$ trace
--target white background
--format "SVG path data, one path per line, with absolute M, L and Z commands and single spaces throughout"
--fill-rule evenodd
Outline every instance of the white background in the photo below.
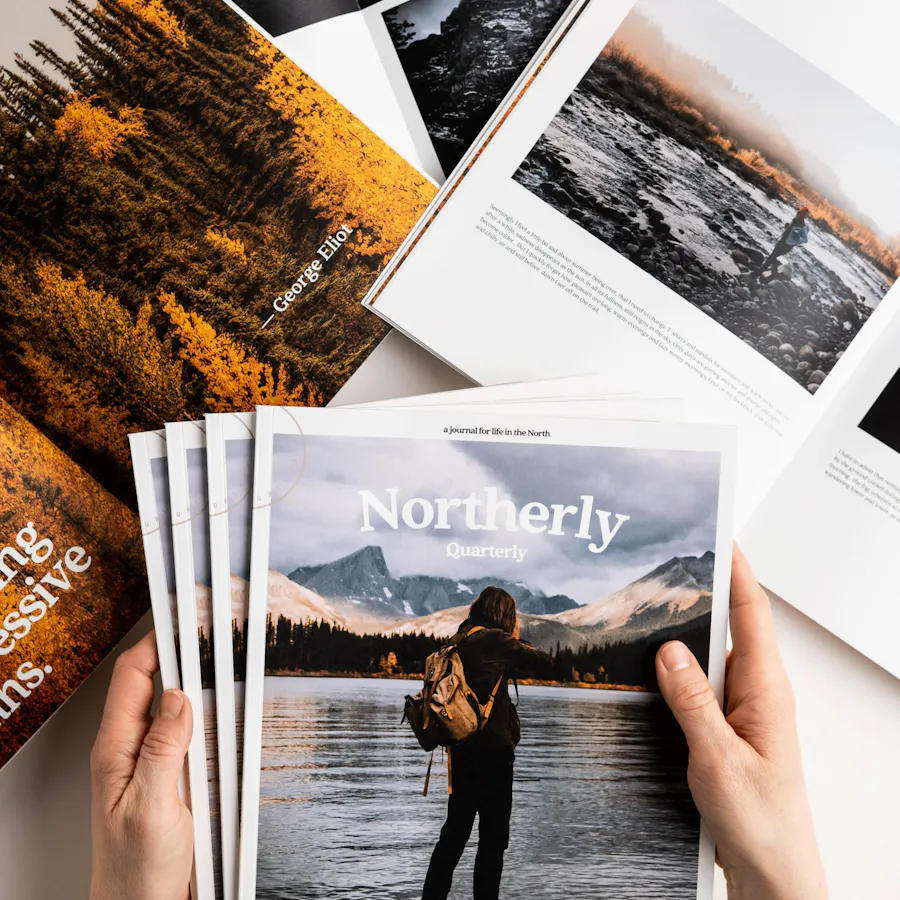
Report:
M 900 845 L 900 682 L 776 598 L 773 602 L 782 651 L 795 689 L 808 785 L 832 900 L 897 900 Z M 87 899 L 90 871 L 90 820 L 89 751 L 98 726 L 113 661 L 109 658 L 0 775 L 0 845 L 5 849 L 0 877 L 0 896 L 14 900 Z M 833 74 L 900 122 L 900 99 L 895 79 L 878 78 L 888 60 L 896 59 L 900 15 L 887 0 L 755 0 L 756 15 L 794 24 L 805 36 L 804 54 L 815 61 L 818 41 L 824 34 L 848 34 L 861 17 L 873 22 L 865 57 L 848 54 L 826 60 Z M 278 43 L 353 111 L 413 160 L 413 142 L 379 72 L 373 49 L 367 47 L 362 17 L 350 16 L 281 38 Z M 341 402 L 356 402 L 464 386 L 462 379 L 396 334 L 390 336 L 344 389 Z M 1 0 L 0 17 L 14 16 L 12 0 Z M 123 644 L 129 645 L 150 627 L 146 619 Z M 725 898 L 724 885 L 719 881 L 716 898 Z

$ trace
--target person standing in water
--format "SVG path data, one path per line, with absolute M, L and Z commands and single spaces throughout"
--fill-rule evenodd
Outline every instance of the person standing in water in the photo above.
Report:
M 467 617 L 454 637 L 467 682 L 481 704 L 485 704 L 499 682 L 493 708 L 483 729 L 461 744 L 453 746 L 449 753 L 451 788 L 446 819 L 431 858 L 423 890 L 423 900 L 446 900 L 450 892 L 454 872 L 470 836 L 476 815 L 479 819 L 478 847 L 474 868 L 474 900 L 498 900 L 505 852 L 509 842 L 515 749 L 520 739 L 520 722 L 508 690 L 508 679 L 538 663 L 549 661 L 549 656 L 521 640 L 515 600 L 509 593 L 491 585 L 485 588 L 471 606 Z
M 786 227 L 771 253 L 761 267 L 754 272 L 754 279 L 761 279 L 766 271 L 771 271 L 767 281 L 779 274 L 780 268 L 779 259 L 789 253 L 797 247 L 807 244 L 809 240 L 809 226 L 807 222 L 810 210 L 806 207 L 802 207 L 797 213 L 792 221 Z

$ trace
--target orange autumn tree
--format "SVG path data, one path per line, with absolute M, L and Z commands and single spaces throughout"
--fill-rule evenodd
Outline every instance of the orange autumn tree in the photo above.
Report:
M 257 405 L 320 405 L 323 400 L 316 386 L 302 384 L 291 386 L 282 366 L 276 372 L 271 365 L 259 361 L 253 354 L 242 348 L 229 335 L 219 334 L 200 314 L 188 312 L 179 304 L 173 294 L 164 292 L 160 296 L 161 307 L 171 322 L 174 335 L 178 340 L 180 357 L 197 371 L 204 380 L 207 409 L 213 412 L 227 412 L 237 410 L 251 410 Z
M 295 126 L 292 149 L 299 175 L 308 181 L 312 206 L 328 217 L 335 227 L 345 224 L 356 230 L 350 243 L 361 255 L 382 256 L 394 253 L 435 194 L 436 189 L 306 74 L 285 57 L 270 43 L 254 32 L 252 36 L 253 54 L 265 62 L 268 73 L 259 86 L 270 108 Z
M 142 110 L 125 106 L 120 111 L 117 119 L 101 106 L 94 105 L 95 98 L 81 96 L 76 92 L 67 103 L 62 114 L 55 122 L 55 129 L 61 136 L 78 141 L 85 146 L 92 155 L 104 161 L 111 160 L 127 137 L 142 136 L 146 134 Z
M 71 445 L 109 456 L 127 465 L 128 454 L 126 431 L 147 422 L 162 423 L 186 418 L 181 363 L 173 361 L 167 344 L 160 340 L 151 321 L 151 305 L 145 302 L 134 317 L 113 295 L 88 287 L 82 274 L 67 278 L 57 265 L 38 260 L 30 274 L 11 265 L 0 266 L 0 285 L 20 336 L 19 363 L 30 373 L 31 389 L 41 393 L 47 423 Z
M 150 25 L 154 26 L 179 45 L 186 47 L 188 43 L 188 37 L 176 16 L 169 11 L 161 0 L 116 0 L 116 4 L 105 0 L 99 0 L 97 7 L 98 14 L 111 13 L 116 13 L 116 5 L 132 13 Z

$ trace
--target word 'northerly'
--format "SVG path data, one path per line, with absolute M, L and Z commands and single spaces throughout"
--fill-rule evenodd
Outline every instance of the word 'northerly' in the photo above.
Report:
M 432 500 L 414 496 L 400 505 L 398 488 L 386 489 L 387 499 L 386 504 L 370 490 L 359 490 L 362 504 L 363 532 L 376 530 L 371 520 L 374 514 L 395 531 L 402 525 L 415 530 L 430 528 L 445 530 L 461 525 L 472 531 L 521 531 L 534 534 L 544 533 L 554 536 L 566 536 L 570 518 L 578 527 L 573 536 L 590 542 L 588 549 L 595 554 L 604 552 L 630 516 L 595 508 L 595 498 L 591 495 L 581 495 L 581 506 L 558 504 L 547 505 L 534 501 L 526 503 L 519 508 L 510 499 L 499 499 L 497 487 L 488 487 L 483 490 L 484 499 L 480 499 L 474 492 L 463 498 L 436 498 Z M 594 541 L 593 529 L 599 525 L 600 543 Z M 615 524 L 610 522 L 615 515 Z

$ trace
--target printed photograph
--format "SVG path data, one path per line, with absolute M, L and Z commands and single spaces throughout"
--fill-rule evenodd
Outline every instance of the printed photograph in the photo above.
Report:
M 221 0 L 42 0 L 27 5 L 35 28 L 32 42 L 0 42 L 0 309 L 6 324 L 0 336 L 0 391 L 13 407 L 120 500 L 134 505 L 126 433 L 159 428 L 164 422 L 200 418 L 206 412 L 254 409 L 255 403 L 325 404 L 384 336 L 385 326 L 358 303 L 435 192 L 432 186 Z
M 140 529 L 136 514 L 97 483 L 23 417 L 0 395 L 0 598 L 0 764 L 1 769 L 141 618 L 148 606 Z
M 374 438 L 275 435 L 257 889 L 257 898 L 437 898 L 475 896 L 663 898 L 696 898 L 700 823 L 686 783 L 686 747 L 655 685 L 654 654 L 667 639 L 685 639 L 703 663 L 708 660 L 720 457 L 713 453 Z M 478 722 L 442 749 L 416 712 L 445 691 L 454 654 L 479 707 Z M 296 853 L 299 833 L 307 843 L 303 854 Z
M 409 0 L 383 13 L 384 21 L 445 175 L 452 171 L 568 7 L 570 0 Z
M 900 370 L 898 370 L 879 397 L 867 413 L 859 425 L 862 430 L 896 452 L 900 455 Z
M 513 176 L 518 183 L 697 307 L 813 394 L 900 274 L 900 188 L 893 174 L 900 151 L 900 129 L 864 101 L 716 0 L 639 0 Z

